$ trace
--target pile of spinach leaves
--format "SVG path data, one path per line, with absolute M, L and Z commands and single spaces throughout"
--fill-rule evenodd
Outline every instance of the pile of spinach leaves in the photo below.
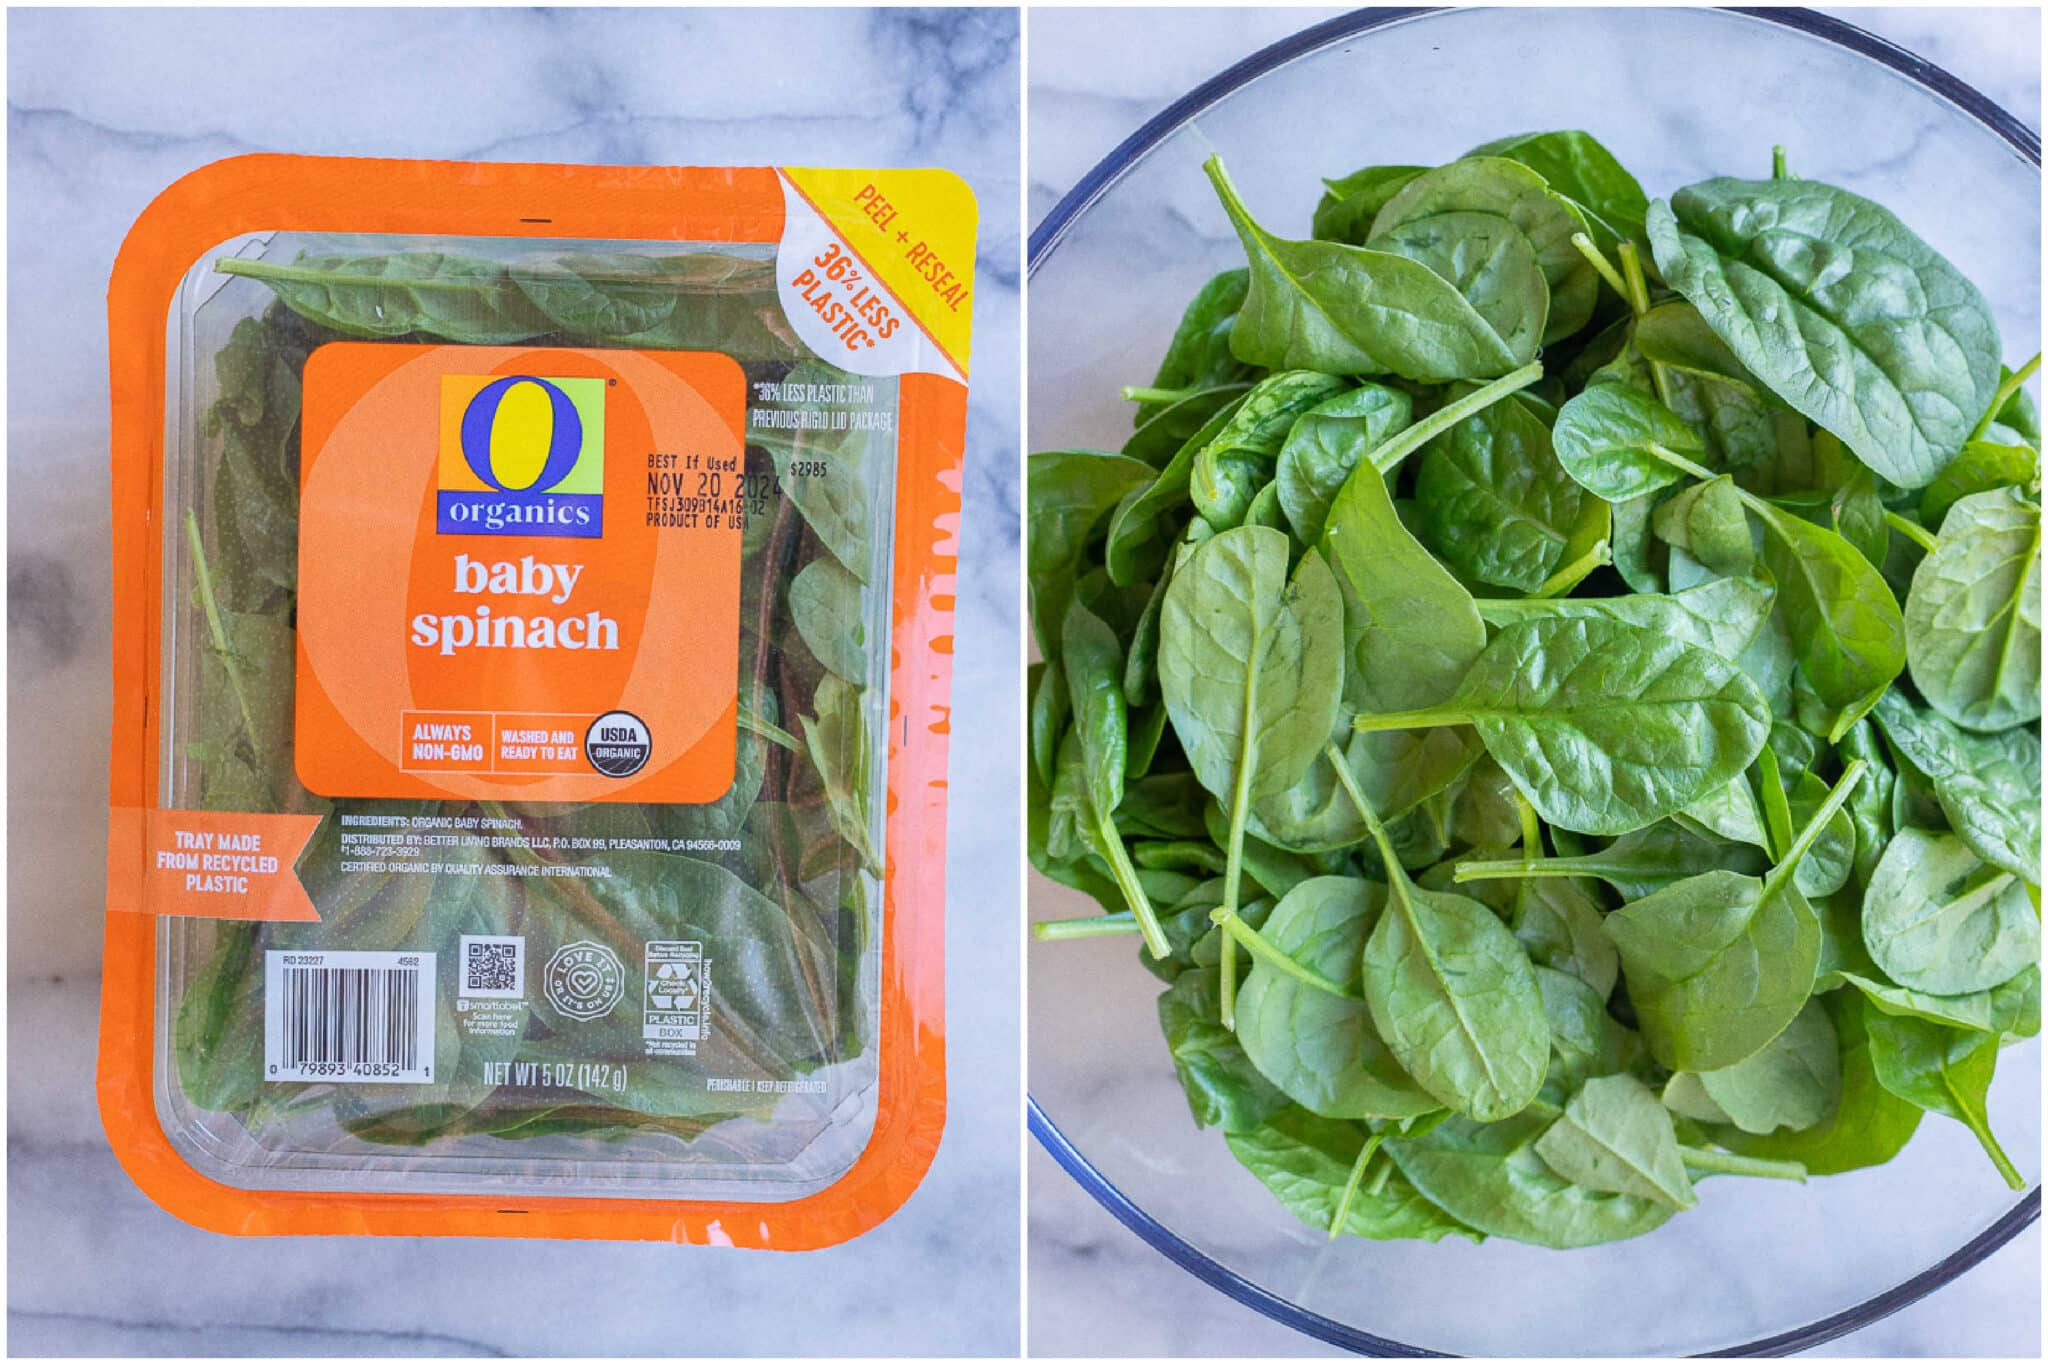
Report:
M 1327 182 L 1307 241 L 1281 238 L 1254 219 L 1216 157 L 1205 166 L 1248 262 L 1207 282 L 1187 308 L 1120 450 L 1065 449 L 1029 457 L 1028 568 L 1037 650 L 1030 677 L 1030 855 L 1042 874 L 1096 897 L 1105 914 L 1038 925 L 1040 939 L 1138 933 L 1172 1060 L 1195 1116 L 1305 1222 L 1370 1238 L 1500 1237 L 1564 1248 L 1634 1237 L 1697 1203 L 1697 1181 L 1721 1174 L 1800 1179 L 1887 1162 L 1930 1111 L 1967 1125 L 2008 1184 L 2024 1183 L 1988 1125 L 1985 1096 L 2001 1046 L 2039 1031 L 2040 424 L 2019 374 L 2002 370 L 1995 322 L 1978 289 L 1882 206 L 1775 167 L 1769 180 L 1712 179 L 1657 202 L 1587 133 L 1507 137 L 1440 167 L 1371 166 Z
M 249 1133 L 287 1132 L 287 1144 L 423 1144 L 466 1136 L 696 1137 L 737 1115 L 767 1116 L 778 1082 L 863 1053 L 871 1036 L 860 973 L 873 939 L 880 863 L 871 821 L 870 643 L 865 639 L 879 558 L 869 489 L 888 486 L 894 433 L 750 427 L 746 459 L 750 496 L 742 548 L 738 756 L 732 788 L 709 805 L 440 803 L 321 799 L 296 781 L 292 742 L 302 372 L 314 348 L 335 340 L 712 350 L 738 358 L 750 382 L 836 383 L 852 379 L 805 351 L 787 326 L 768 259 L 703 251 L 667 257 L 565 254 L 513 263 L 436 253 L 221 260 L 221 272 L 261 280 L 276 297 L 237 325 L 213 361 L 219 393 L 203 417 L 207 469 L 179 530 L 191 571 L 186 637 L 196 640 L 179 785 L 181 804 L 216 810 L 316 813 L 324 818 L 299 866 L 321 924 L 223 923 L 194 945 L 178 978 L 174 1046 L 179 1086 L 190 1105 L 236 1116 Z M 275 1083 L 264 1081 L 264 951 L 315 948 L 437 952 L 436 1082 L 430 1086 Z M 604 1019 L 569 1023 L 535 1002 L 517 1036 L 465 1040 L 456 1017 L 460 935 L 523 935 L 529 1000 L 552 950 L 583 939 L 611 947 L 636 981 L 647 940 L 701 940 L 712 963 L 709 1036 L 693 1063 L 644 1056 L 639 1009 L 630 1002 Z M 532 844 L 448 853 L 444 861 L 576 862 L 589 855 L 553 853 L 573 839 L 737 840 L 736 853 L 606 852 L 611 878 L 341 872 L 340 817 L 351 811 L 518 819 Z M 584 1090 L 497 1084 L 484 1063 L 586 1063 L 627 1083 Z M 709 1092 L 705 1075 L 762 1082 Z

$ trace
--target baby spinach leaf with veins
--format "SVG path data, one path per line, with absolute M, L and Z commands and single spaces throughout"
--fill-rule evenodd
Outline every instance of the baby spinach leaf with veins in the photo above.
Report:
M 1265 1079 L 1244 1051 L 1237 1036 L 1223 1026 L 1218 1017 L 1217 978 L 1213 972 L 1183 970 L 1158 1000 L 1158 1015 L 1177 1074 L 1197 1123 L 1233 1133 L 1250 1131 L 1287 1106 L 1289 1098 Z M 1199 921 L 1207 924 L 1205 907 Z
M 1542 269 L 1528 238 L 1510 221 L 1491 213 L 1454 211 L 1428 214 L 1399 223 L 1366 243 L 1371 250 L 1400 255 L 1424 265 L 1451 284 L 1517 356 L 1534 357 L 1544 333 L 1551 297 Z
M 1320 556 L 1311 551 L 1289 582 L 1287 537 L 1268 528 L 1248 527 L 1222 532 L 1198 547 L 1172 578 L 1161 614 L 1160 681 L 1176 734 L 1203 784 L 1227 806 L 1287 788 L 1301 779 L 1327 739 L 1335 713 L 1341 669 L 1337 640 L 1342 612 L 1333 578 Z
M 1342 379 L 1297 369 L 1270 376 L 1253 387 L 1223 427 L 1196 452 L 1188 470 L 1188 493 L 1194 508 L 1216 529 L 1225 530 L 1241 523 L 1254 494 L 1272 478 L 1276 456 L 1299 416 L 1348 387 Z
M 1586 229 L 1584 221 L 1568 201 L 1551 192 L 1542 176 L 1510 158 L 1470 155 L 1420 175 L 1394 194 L 1374 221 L 1373 238 L 1377 242 L 1420 220 L 1468 212 L 1500 217 L 1525 236 L 1541 271 L 1550 296 L 1548 324 L 1539 333 L 1545 342 L 1561 339 L 1583 328 L 1591 316 L 1599 283 L 1594 269 L 1572 244 L 1573 235 Z
M 1251 271 L 1250 289 L 1232 333 L 1232 350 L 1242 361 L 1275 369 L 1310 368 L 1333 374 L 1392 375 L 1427 383 L 1502 375 L 1533 358 L 1514 351 L 1452 285 L 1424 265 L 1395 254 L 1321 241 L 1290 241 L 1272 236 L 1252 220 L 1215 155 L 1203 164 L 1246 249 Z
M 1127 493 L 1151 483 L 1158 473 L 1143 462 L 1107 451 L 1069 450 L 1031 454 L 1026 471 L 1031 491 L 1027 512 L 1026 550 L 1031 612 L 1041 651 L 1048 657 L 1057 653 L 1057 634 L 1065 618 L 1067 601 L 1090 539 Z
M 2040 740 L 2031 731 L 2016 728 L 1985 736 L 1961 729 L 1934 712 L 1916 708 L 1894 689 L 1880 699 L 1872 713 L 1885 734 L 1915 771 L 1925 774 L 1951 827 L 1981 858 L 2037 886 L 2041 875 Z
M 1690 301 L 1742 362 L 1791 406 L 1839 437 L 1873 470 L 1903 488 L 1923 488 L 1957 455 L 1999 382 L 1998 333 L 1987 304 L 1975 286 L 1886 209 L 1845 191 L 1815 181 L 1714 179 L 1650 206 L 1646 224 L 1658 267 L 1669 284 Z
M 1027 674 L 1027 685 L 1030 696 L 1029 739 L 1033 770 L 1049 790 L 1053 780 L 1058 747 L 1071 720 L 1071 708 L 1061 670 L 1041 662 L 1030 665 Z
M 1148 581 L 1167 558 L 1172 526 L 1185 507 L 1193 507 L 1193 486 L 1198 473 L 1213 481 L 1222 466 L 1272 462 L 1297 417 L 1346 387 L 1343 381 L 1302 369 L 1268 376 L 1205 423 L 1141 491 L 1125 498 L 1112 519 L 1106 559 L 1110 577 L 1127 587 Z
M 1873 960 L 1891 980 L 1908 989 L 1934 995 L 1959 995 L 1998 987 L 2038 961 L 2040 954 L 2040 919 L 2025 884 L 2012 873 L 1985 865 L 1963 840 L 1951 834 L 1905 828 L 1891 840 L 1877 864 L 1863 899 L 1862 936 Z
M 1898 604 L 1877 569 L 1838 534 L 1752 498 L 1749 506 L 1759 514 L 1764 530 L 1764 561 L 1778 589 L 1777 605 L 1797 649 L 1800 667 L 1815 692 L 1830 705 L 1843 708 L 1863 701 L 1897 677 L 1905 665 L 1905 626 Z
M 1589 1189 L 1560 1177 L 1537 1152 L 1535 1142 L 1549 1128 L 1550 1119 L 1532 1109 L 1495 1124 L 1454 1117 L 1416 1139 L 1389 1138 L 1383 1147 L 1403 1175 L 1422 1193 L 1454 1218 L 1488 1235 L 1558 1249 L 1588 1246 L 1642 1235 L 1662 1225 L 1677 1210 L 1662 1201 Z
M 1439 1102 L 1412 1080 L 1376 1032 L 1364 997 L 1334 995 L 1262 962 L 1255 965 L 1239 991 L 1236 1010 L 1237 1037 L 1258 1070 L 1298 1104 L 1329 1118 L 1409 1117 L 1435 1110 Z M 1352 877 L 1318 877 L 1302 883 L 1284 895 L 1258 931 L 1272 948 L 1338 984 L 1354 985 L 1367 940 L 1387 901 L 1386 887 Z
M 1734 1065 L 1762 1049 L 1790 1023 L 1810 996 L 1820 955 L 1819 919 L 1794 882 L 1796 867 L 1864 772 L 1853 763 L 1774 869 L 1762 880 L 1720 870 L 1692 877 L 1630 902 L 1604 921 L 1620 952 L 1623 972 L 1642 1032 L 1654 1058 L 1672 1070 L 1711 1071 Z
M 1401 523 L 1381 472 L 1369 462 L 1359 463 L 1333 502 L 1322 543 L 1343 597 L 1346 702 L 1358 708 L 1401 709 L 1431 705 L 1447 697 L 1485 647 L 1485 629 L 1469 593 L 1415 539 Z
M 1358 1124 L 1318 1117 L 1295 1106 L 1278 1112 L 1257 1128 L 1234 1133 L 1226 1140 L 1234 1156 L 1273 1193 L 1283 1206 L 1316 1231 L 1330 1230 L 1341 1208 L 1345 1214 L 1336 1231 L 1376 1240 L 1417 1239 L 1434 1242 L 1450 1235 L 1483 1242 L 1483 1235 L 1463 1225 L 1414 1189 L 1403 1176 L 1392 1174 L 1381 1184 L 1355 1191 L 1345 1203 L 1349 1172 L 1370 1133 Z
M 1363 983 L 1373 1023 L 1395 1057 L 1428 1093 L 1455 1111 L 1488 1123 L 1517 1113 L 1538 1094 L 1548 1065 L 1549 1035 L 1541 997 L 1529 960 L 1511 933 L 1487 907 L 1461 894 L 1423 890 L 1409 878 L 1376 815 L 1360 800 L 1359 809 L 1380 852 L 1388 881 L 1386 905 L 1365 944 Z
M 1697 1204 L 1669 1112 L 1641 1082 L 1623 1073 L 1588 1079 L 1566 1105 L 1563 1114 L 1535 1141 L 1535 1151 L 1553 1171 L 1582 1188 L 1641 1198 L 1682 1210 Z
M 1173 727 L 1193 770 L 1229 813 L 1229 832 L 1222 842 L 1228 859 L 1224 911 L 1235 912 L 1245 824 L 1254 801 L 1301 781 L 1334 727 L 1342 678 L 1342 606 L 1334 579 L 1318 553 L 1308 552 L 1289 581 L 1290 545 L 1285 534 L 1262 526 L 1222 531 L 1196 548 L 1176 571 L 1162 607 L 1159 669 L 1162 693 Z M 1233 939 L 1223 944 L 1224 1019 L 1232 1020 Z
M 1114 630 L 1077 600 L 1070 605 L 1062 637 L 1062 661 L 1073 714 L 1071 737 L 1079 749 L 1096 852 L 1107 864 L 1155 957 L 1165 957 L 1168 947 L 1150 903 L 1130 863 L 1113 816 L 1123 797 L 1129 740 L 1128 721 L 1122 683 L 1124 668 L 1121 644 Z
M 1620 834 L 1670 815 L 1746 768 L 1768 734 L 1768 714 L 1754 686 L 1727 661 L 1692 646 L 1614 621 L 1568 618 L 1517 623 L 1498 632 L 1453 695 L 1437 708 L 1358 717 L 1359 729 L 1402 729 L 1445 724 L 1473 724 L 1492 755 L 1547 822 L 1585 833 Z
M 1509 398 L 1467 418 L 1427 443 L 1417 472 L 1416 497 L 1420 535 L 1449 567 L 1469 580 L 1531 594 L 1541 589 L 1562 560 L 1580 517 L 1584 491 L 1565 474 L 1552 449 L 1551 435 L 1542 418 L 1519 398 Z
M 1737 1063 L 1763 1047 L 1784 1028 L 1809 996 L 1819 958 L 1820 928 L 1813 909 L 1787 878 L 1768 884 L 1730 872 L 1715 871 L 1682 881 L 1610 913 L 1605 925 L 1620 951 L 1623 971 L 1644 1037 L 1657 1061 L 1675 1070 L 1710 1070 Z
M 2024 1189 L 2027 1182 L 2002 1149 L 1990 1127 L 1985 1101 L 2000 1047 L 1997 1036 L 1953 1029 L 1921 1019 L 1874 1010 L 1866 1014 L 1871 1060 L 1878 1082 L 1887 1090 L 1929 1112 L 1944 1114 L 1969 1128 L 2010 1188 Z
M 1157 413 L 1143 422 L 1121 448 L 1121 453 L 1156 467 L 1166 465 L 1191 437 L 1220 412 L 1242 398 L 1253 387 L 1249 380 L 1183 391 L 1170 402 L 1156 405 Z
M 1483 752 L 1473 733 L 1450 728 L 1365 733 L 1351 732 L 1348 719 L 1340 716 L 1339 733 L 1333 736 L 1352 779 L 1377 810 L 1387 810 L 1391 819 L 1402 816 L 1446 790 L 1463 775 Z M 1300 852 L 1328 852 L 1352 848 L 1367 836 L 1364 825 L 1338 779 L 1327 752 L 1316 760 L 1303 780 L 1287 790 L 1258 800 L 1248 827 L 1262 839 Z
M 2032 963 L 2015 977 L 1993 989 L 1954 995 L 1936 995 L 1915 991 L 1884 981 L 1849 972 L 1840 973 L 1841 980 L 1861 993 L 1874 1008 L 1888 1014 L 1913 1017 L 1965 1029 L 2011 1037 L 2034 1037 L 2040 1030 L 2040 968 Z
M 402 252 L 359 256 L 303 256 L 290 263 L 234 258 L 218 261 L 220 273 L 258 278 L 300 315 L 352 337 L 392 338 L 420 331 L 448 341 L 476 344 L 506 344 L 525 340 L 556 329 L 500 262 L 439 252 Z
M 1737 659 L 1761 629 L 1774 601 L 1774 589 L 1765 579 L 1752 577 L 1719 579 L 1672 595 L 1640 594 L 1612 598 L 1574 597 L 1536 599 L 1484 598 L 1474 604 L 1485 623 L 1502 628 L 1520 621 L 1553 617 L 1599 617 L 1619 621 L 1692 644 L 1730 660 Z
M 1602 849 L 1568 856 L 1462 861 L 1457 868 L 1456 880 L 1461 883 L 1501 878 L 1558 877 L 1589 877 L 1606 882 L 1626 897 L 1638 898 L 1708 871 L 1729 871 L 1746 875 L 1763 872 L 1767 864 L 1759 849 L 1697 834 L 1675 822 L 1667 820 L 1626 833 Z
M 857 850 L 868 869 L 879 876 L 880 866 L 868 825 L 870 820 L 867 728 L 861 714 L 861 693 L 836 675 L 828 675 L 821 680 L 813 703 L 817 715 L 801 718 L 805 745 L 822 785 L 833 826 L 847 842 Z
M 1567 474 L 1588 492 L 1617 503 L 1646 495 L 1677 481 L 1682 472 L 1655 452 L 1670 452 L 1696 461 L 1705 453 L 1699 439 L 1679 417 L 1650 394 L 1626 384 L 1594 383 L 1561 406 L 1552 436 L 1557 458 Z
M 2010 486 L 2036 496 L 2040 489 L 2040 464 L 2038 451 L 2030 445 L 2001 445 L 1986 441 L 1967 442 L 1959 456 L 1923 489 L 1918 506 L 1918 519 L 1925 527 L 1939 527 L 1948 511 L 1961 497 Z
M 1607 1010 L 1606 997 L 1579 976 L 1538 964 L 1535 970 L 1550 1031 L 1553 1062 L 1546 1079 L 1544 1094 L 1564 1094 L 1592 1077 L 1633 1070 L 1645 1055 L 1638 1035 L 1614 1019 Z
M 1755 573 L 1757 554 L 1748 517 L 1733 480 L 1725 475 L 1680 491 L 1657 507 L 1651 521 L 1656 534 L 1674 549 L 1690 555 L 1713 574 L 1739 578 Z
M 834 559 L 817 559 L 804 566 L 790 583 L 790 611 L 800 637 L 818 660 L 840 677 L 856 685 L 864 685 L 868 674 L 864 635 L 866 615 L 862 603 L 864 590 L 860 582 Z
M 1999 730 L 2038 720 L 2041 712 L 2040 508 L 2009 488 L 1963 496 L 1948 509 L 1937 544 L 1915 570 L 1905 606 L 1906 650 L 1913 683 L 1933 709 L 1970 730 Z
M 1804 1130 L 1826 1121 L 1837 1110 L 1842 1094 L 1839 1042 L 1828 1012 L 1818 999 L 1809 1000 L 1783 1032 L 1756 1053 L 1732 1066 L 1699 1074 L 1699 1082 L 1723 1117 L 1748 1134 L 1767 1134 L 1781 1129 Z
M 1613 944 L 1603 930 L 1601 908 L 1574 880 L 1526 877 L 1517 888 L 1512 919 L 1513 933 L 1536 965 L 1568 974 L 1587 985 L 1602 1002 L 1610 994 L 1619 975 L 1619 958 Z
M 1795 873 L 1795 881 L 1802 893 L 1815 900 L 1834 894 L 1846 884 L 1852 870 L 1857 832 L 1846 807 L 1829 819 Z M 1801 770 L 1787 789 L 1787 829 L 1798 827 L 1825 803 L 1829 794 L 1828 785 L 1815 772 Z
M 1315 545 L 1322 542 L 1331 505 L 1360 460 L 1410 424 L 1413 403 L 1407 392 L 1368 382 L 1355 389 L 1325 400 L 1297 419 L 1275 459 L 1279 499 L 1293 531 L 1302 544 Z
M 1312 237 L 1320 240 L 1363 246 L 1371 235 L 1373 221 L 1389 199 L 1410 181 L 1429 168 L 1419 166 L 1369 166 L 1337 180 L 1325 180 L 1325 191 L 1314 212 L 1312 223 Z
M 1870 1044 L 1864 1021 L 1870 1011 L 1856 991 L 1834 991 L 1812 1002 L 1825 1010 L 1837 1041 L 1838 1099 L 1829 1114 L 1814 1125 L 1792 1130 L 1780 1129 L 1759 1136 L 1731 1127 L 1714 1131 L 1715 1140 L 1735 1153 L 1766 1159 L 1799 1162 L 1811 1175 L 1826 1175 L 1883 1164 L 1900 1152 L 1918 1127 L 1922 1111 L 1880 1085 L 1872 1065 Z
M 1464 154 L 1468 157 L 1495 157 L 1518 162 L 1539 174 L 1552 192 L 1569 200 L 1583 217 L 1597 245 L 1609 253 L 1624 239 L 1646 243 L 1644 220 L 1649 200 L 1638 182 L 1600 141 L 1582 131 L 1564 130 L 1519 135 L 1485 143 Z

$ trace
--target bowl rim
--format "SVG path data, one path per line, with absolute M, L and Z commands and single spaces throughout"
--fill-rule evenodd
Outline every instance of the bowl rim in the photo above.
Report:
M 1307 27 L 1245 57 L 1178 98 L 1132 133 L 1085 173 L 1032 230 L 1028 240 L 1026 279 L 1035 273 L 1078 219 L 1143 157 L 1196 115 L 1274 69 L 1338 42 L 1397 24 L 1452 12 L 1454 7 L 1393 7 L 1356 10 Z M 1254 1310 L 1315 1339 L 1367 1356 L 1400 1358 L 1445 1357 L 1452 1355 L 1387 1339 L 1302 1308 L 1224 1266 L 1141 1209 L 1083 1155 L 1027 1090 L 1027 1126 L 1032 1136 L 1056 1163 L 1115 1218 L 1157 1251 L 1211 1287 Z M 1809 1349 L 1887 1317 L 1955 1279 L 2011 1240 L 2042 1215 L 2039 1184 L 1984 1230 L 1939 1261 L 1861 1303 L 1794 1329 L 1700 1355 L 1704 1357 L 1776 1356 Z M 1873 33 L 1808 8 L 1719 7 L 1729 12 L 1822 39 L 1899 72 L 1977 121 L 2039 168 L 2042 160 L 2039 133 L 1954 74 Z

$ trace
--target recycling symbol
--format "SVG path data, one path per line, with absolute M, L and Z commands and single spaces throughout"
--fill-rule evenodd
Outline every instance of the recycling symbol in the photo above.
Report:
M 668 1010 L 695 1008 L 701 994 L 701 986 L 696 963 L 684 961 L 672 961 L 659 964 L 648 981 L 649 1005 L 653 1009 Z

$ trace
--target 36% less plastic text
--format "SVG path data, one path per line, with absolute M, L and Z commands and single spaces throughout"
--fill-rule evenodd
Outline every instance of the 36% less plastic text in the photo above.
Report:
M 868 350 L 894 335 L 900 324 L 878 289 L 866 280 L 853 257 L 834 241 L 791 281 L 793 287 L 850 351 Z

